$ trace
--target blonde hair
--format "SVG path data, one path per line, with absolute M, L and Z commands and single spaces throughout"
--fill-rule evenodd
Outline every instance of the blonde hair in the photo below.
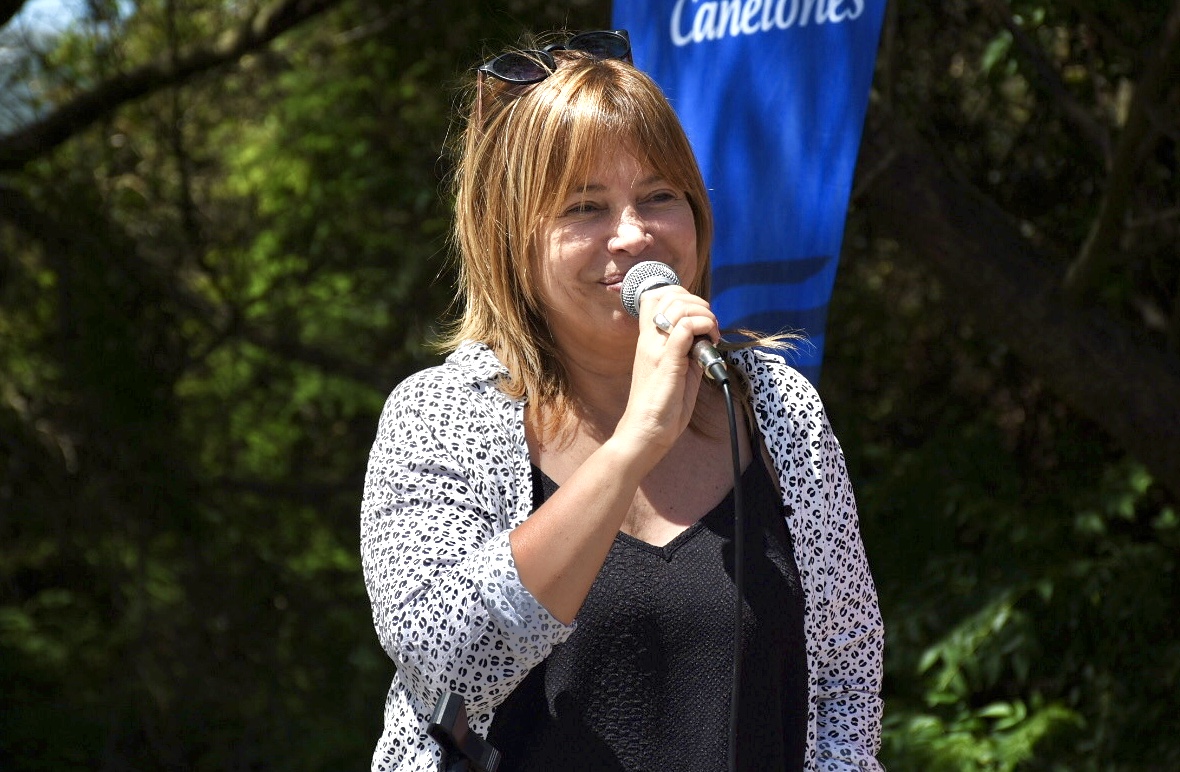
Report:
M 558 68 L 537 84 L 518 86 L 485 75 L 469 97 L 453 180 L 455 207 L 453 236 L 458 266 L 458 300 L 462 313 L 438 345 L 447 351 L 466 341 L 482 342 L 495 351 L 509 372 L 499 387 L 512 398 L 526 398 L 556 423 L 569 407 L 569 384 L 562 358 L 548 329 L 536 280 L 542 224 L 555 214 L 569 191 L 585 183 L 605 149 L 629 151 L 641 162 L 685 193 L 695 220 L 698 270 L 687 289 L 708 299 L 713 218 L 705 185 L 687 136 L 664 94 L 652 79 L 623 60 L 600 60 L 579 51 L 553 52 Z
M 439 345 L 448 350 L 467 340 L 484 342 L 498 354 L 510 373 L 500 386 L 506 393 L 561 412 L 569 393 L 563 361 L 548 330 L 535 280 L 542 223 L 554 215 L 568 192 L 587 179 L 604 148 L 625 148 L 671 184 L 684 190 L 693 211 L 698 249 L 697 273 L 688 289 L 707 298 L 712 218 L 707 192 L 688 139 L 661 90 L 648 76 L 621 60 L 599 60 L 579 51 L 554 52 L 560 66 L 542 82 L 520 87 L 487 76 L 471 100 L 453 182 L 455 199 L 454 238 L 458 259 L 458 299 L 462 304 L 462 315 Z

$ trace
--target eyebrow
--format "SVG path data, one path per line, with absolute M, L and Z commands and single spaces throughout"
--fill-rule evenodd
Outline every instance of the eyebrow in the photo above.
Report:
M 593 192 L 600 192 L 607 189 L 607 186 L 600 183 L 593 183 L 579 188 L 574 188 L 570 194 Z M 660 174 L 657 173 L 636 182 L 636 187 L 641 187 L 653 185 L 667 180 Z

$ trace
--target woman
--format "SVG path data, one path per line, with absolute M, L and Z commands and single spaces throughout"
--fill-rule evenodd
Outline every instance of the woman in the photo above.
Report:
M 719 325 L 707 302 L 711 219 L 706 190 L 685 134 L 658 86 L 632 66 L 625 33 L 584 33 L 546 51 L 509 52 L 479 67 L 454 183 L 462 317 L 450 336 L 447 363 L 411 376 L 388 399 L 371 455 L 362 510 L 362 555 L 377 632 L 397 666 L 373 770 L 436 770 L 438 753 L 424 726 L 439 695 L 450 690 L 463 695 L 472 726 L 504 753 L 501 769 L 720 770 L 726 766 L 732 636 L 732 464 L 723 397 L 687 354 L 698 335 L 720 341 Z M 729 368 L 745 391 L 739 443 L 749 534 L 738 761 L 742 769 L 878 769 L 882 627 L 841 452 L 813 388 L 778 357 L 747 349 L 728 352 Z M 636 321 L 623 309 L 618 292 L 627 269 L 649 259 L 670 265 L 684 284 L 645 291 Z

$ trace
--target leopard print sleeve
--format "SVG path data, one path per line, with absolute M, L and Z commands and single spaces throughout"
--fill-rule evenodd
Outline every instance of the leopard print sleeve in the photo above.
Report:
M 519 518 L 515 493 L 520 449 L 506 423 L 502 395 L 460 375 L 451 363 L 416 374 L 393 391 L 383 412 L 367 470 L 361 517 L 361 548 L 364 573 L 379 639 L 398 667 L 395 687 L 407 689 L 420 715 L 446 689 L 462 694 L 472 715 L 492 711 L 572 628 L 553 618 L 519 582 L 508 541 L 508 531 Z
M 808 770 L 881 770 L 876 755 L 880 746 L 882 704 L 883 626 L 876 593 L 860 534 L 856 504 L 840 446 L 814 387 L 779 357 L 753 351 L 742 353 L 739 360 L 750 375 L 756 419 L 776 463 L 806 599 L 805 614 L 810 697 Z

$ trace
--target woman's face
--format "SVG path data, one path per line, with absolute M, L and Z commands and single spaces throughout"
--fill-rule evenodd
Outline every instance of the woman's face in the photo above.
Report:
M 546 319 L 559 347 L 567 352 L 584 350 L 599 342 L 615 346 L 622 337 L 633 341 L 638 331 L 635 320 L 622 308 L 620 296 L 623 277 L 631 267 L 642 261 L 657 260 L 673 268 L 685 286 L 690 286 L 697 272 L 697 247 L 694 215 L 684 190 L 676 187 L 621 148 L 617 153 L 604 152 L 592 166 L 585 185 L 567 193 L 556 216 L 542 227 L 539 257 L 540 292 Z M 633 345 L 619 352 L 630 359 Z

